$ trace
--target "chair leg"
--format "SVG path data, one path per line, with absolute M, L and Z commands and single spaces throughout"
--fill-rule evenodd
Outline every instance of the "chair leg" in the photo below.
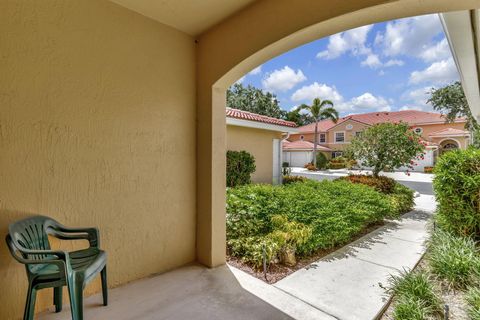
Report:
M 103 305 L 106 306 L 108 305 L 108 294 L 107 277 L 107 273 L 106 266 L 102 269 L 101 273 L 102 291 L 103 301 Z
M 83 288 L 82 283 L 75 282 L 68 285 L 69 292 L 69 294 L 72 316 L 72 320 L 83 320 Z
M 36 297 L 36 289 L 32 287 L 32 286 L 31 282 L 28 288 L 28 289 L 26 302 L 24 314 L 24 320 L 33 320 L 34 318 L 35 305 Z
M 63 300 L 62 291 L 62 287 L 55 287 L 54 290 L 54 298 L 55 312 L 57 313 L 61 311 L 62 309 L 62 298 Z

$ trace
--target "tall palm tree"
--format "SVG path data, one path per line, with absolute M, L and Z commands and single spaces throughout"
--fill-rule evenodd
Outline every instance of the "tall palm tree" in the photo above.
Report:
M 300 105 L 297 109 L 299 111 L 304 110 L 308 111 L 309 115 L 315 123 L 314 139 L 314 143 L 313 156 L 312 162 L 316 167 L 316 161 L 318 137 L 318 123 L 320 120 L 331 119 L 335 123 L 338 121 L 339 115 L 337 111 L 333 106 L 333 102 L 329 100 L 322 100 L 319 98 L 314 98 L 312 105 L 308 105 L 304 104 Z

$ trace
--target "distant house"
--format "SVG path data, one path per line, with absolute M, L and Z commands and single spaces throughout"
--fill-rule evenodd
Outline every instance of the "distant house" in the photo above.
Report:
M 252 181 L 258 183 L 271 183 L 275 184 L 280 183 L 281 179 L 282 149 L 282 140 L 288 138 L 290 134 L 298 132 L 297 125 L 293 122 L 283 120 L 252 113 L 237 109 L 227 108 L 226 111 L 227 135 L 227 150 L 241 151 L 244 150 L 250 153 L 254 156 L 256 165 L 256 170 L 252 177 Z
M 318 127 L 318 142 L 320 147 L 319 151 L 323 152 L 329 157 L 334 158 L 342 155 L 345 148 L 354 137 L 370 126 L 380 123 L 389 122 L 407 122 L 413 131 L 420 135 L 427 144 L 425 160 L 417 162 L 416 170 L 422 170 L 426 166 L 433 166 L 436 156 L 445 151 L 458 148 L 464 149 L 469 145 L 471 135 L 465 128 L 466 119 L 458 118 L 452 123 L 446 123 L 444 115 L 437 113 L 409 110 L 408 111 L 386 112 L 376 112 L 352 115 L 341 118 L 335 123 L 330 120 L 320 121 Z M 284 158 L 291 159 L 290 166 L 302 166 L 306 163 L 303 159 L 311 159 L 313 147 L 315 123 L 298 128 L 298 134 L 292 134 L 284 144 Z M 299 144 L 298 141 L 311 142 L 309 146 Z

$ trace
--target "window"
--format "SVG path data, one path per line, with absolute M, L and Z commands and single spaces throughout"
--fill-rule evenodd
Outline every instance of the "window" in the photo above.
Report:
M 356 133 L 355 131 L 355 136 L 358 137 L 360 137 L 362 133 L 361 131 L 357 131 Z
M 343 153 L 342 151 L 336 151 L 332 152 L 332 158 L 335 158 L 340 157 L 344 154 Z
M 335 142 L 344 142 L 345 140 L 345 133 L 343 132 L 335 132 Z
M 324 133 L 320 133 L 319 136 L 319 142 L 321 143 L 325 143 L 326 141 L 326 134 Z
M 421 134 L 423 133 L 423 129 L 419 127 L 415 128 L 414 131 L 415 133 L 420 135 Z

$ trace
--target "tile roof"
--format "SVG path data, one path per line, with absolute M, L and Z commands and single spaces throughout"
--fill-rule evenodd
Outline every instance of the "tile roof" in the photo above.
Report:
M 284 120 L 266 116 L 253 113 L 237 109 L 230 108 L 226 108 L 226 117 L 233 118 L 258 122 L 270 124 L 283 126 L 295 128 L 297 127 L 296 123 L 289 121 Z
M 447 128 L 445 129 L 444 129 L 430 133 L 429 136 L 440 136 L 459 135 L 469 135 L 469 132 L 466 130 L 457 129 L 451 128 Z
M 291 142 L 287 140 L 283 140 L 282 143 L 282 149 L 285 150 L 305 150 L 305 149 L 309 150 L 313 150 L 314 144 L 311 142 L 303 140 L 299 140 Z M 317 144 L 317 150 L 322 151 L 333 151 L 330 148 L 320 145 Z
M 355 114 L 340 118 L 336 124 L 330 120 L 324 120 L 319 122 L 319 132 L 325 132 L 336 125 L 351 119 L 357 121 L 370 125 L 387 122 L 405 122 L 411 125 L 418 125 L 428 123 L 445 123 L 445 117 L 439 113 L 428 112 L 413 110 L 404 110 L 406 111 L 386 112 L 375 112 L 360 114 Z M 299 128 L 299 133 L 314 132 L 315 123 L 300 127 Z M 455 122 L 465 122 L 465 118 L 458 118 Z

